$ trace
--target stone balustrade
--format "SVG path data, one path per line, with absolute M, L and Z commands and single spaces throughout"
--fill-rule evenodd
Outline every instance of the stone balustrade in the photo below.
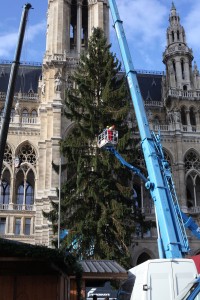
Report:
M 0 204 L 0 210 L 10 210 L 14 211 L 12 210 L 19 211 L 35 211 L 35 207 L 34 205 L 24 204 L 15 204 L 11 203 L 13 204 Z
M 191 100 L 200 99 L 200 91 L 194 90 L 196 91 L 186 91 L 173 89 L 169 89 L 167 92 L 166 96 L 170 96 L 175 98 L 179 98 Z

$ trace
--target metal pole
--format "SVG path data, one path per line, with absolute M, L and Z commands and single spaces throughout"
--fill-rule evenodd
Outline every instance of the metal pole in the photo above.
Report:
M 58 250 L 60 247 L 60 222 L 61 206 L 61 159 L 60 157 L 59 170 L 59 196 L 58 211 Z
M 22 47 L 24 36 L 27 19 L 29 9 L 33 6 L 29 3 L 28 3 L 24 5 L 24 7 L 22 15 L 21 20 L 19 31 L 19 36 L 17 46 L 13 63 L 12 63 L 10 75 L 7 91 L 4 110 L 3 115 L 3 119 L 1 128 L 0 141 L 0 175 L 1 177 L 4 154 L 6 143 L 8 132 L 10 120 L 12 106 L 13 102 L 15 86 L 17 73 L 20 62 L 20 59 Z

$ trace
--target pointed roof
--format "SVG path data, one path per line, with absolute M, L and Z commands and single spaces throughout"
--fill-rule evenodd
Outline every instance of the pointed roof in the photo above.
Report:
M 176 10 L 176 8 L 173 1 L 172 3 L 171 12 L 171 16 L 176 16 L 177 15 Z
M 176 10 L 173 0 L 172 2 L 172 6 L 171 10 Z

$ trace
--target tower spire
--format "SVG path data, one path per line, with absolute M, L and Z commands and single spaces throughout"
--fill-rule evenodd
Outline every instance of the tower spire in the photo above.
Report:
M 192 51 L 187 45 L 186 40 L 185 31 L 183 27 L 180 22 L 180 18 L 177 12 L 173 1 L 172 3 L 169 18 L 169 26 L 167 30 L 167 46 L 165 51 L 163 55 L 163 61 L 166 65 L 167 69 L 167 73 L 169 77 L 168 81 L 171 88 L 186 89 L 191 89 L 191 83 L 192 85 L 191 76 L 192 72 L 191 68 L 193 57 Z
M 176 10 L 173 0 L 172 2 L 172 6 L 171 11 L 174 10 Z

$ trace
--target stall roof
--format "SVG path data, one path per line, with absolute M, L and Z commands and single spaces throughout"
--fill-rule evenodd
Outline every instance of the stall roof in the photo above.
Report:
M 82 267 L 83 271 L 83 274 L 84 278 L 93 278 L 91 277 L 100 278 L 107 278 L 126 279 L 127 277 L 127 271 L 115 261 L 111 260 L 81 260 L 80 263 Z

